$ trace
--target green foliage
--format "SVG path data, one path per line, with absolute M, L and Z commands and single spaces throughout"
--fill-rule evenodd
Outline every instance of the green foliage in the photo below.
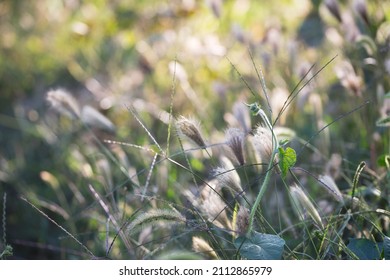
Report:
M 386 260 L 390 260 L 390 239 L 387 235 L 386 237 L 385 235 L 383 243 L 384 257 Z
M 359 260 L 376 260 L 380 259 L 380 255 L 382 250 L 383 244 L 381 243 L 376 243 L 370 240 L 366 239 L 350 239 L 347 248 L 353 252 Z
M 279 147 L 278 152 L 279 150 L 279 159 L 280 157 L 279 164 L 282 173 L 282 177 L 285 178 L 286 178 L 288 170 L 294 166 L 296 162 L 296 154 L 295 150 L 289 147 L 288 146 L 285 150 L 283 147 Z
M 84 259 L 95 257 L 118 259 L 196 259 L 200 257 L 227 259 L 312 259 L 389 258 L 390 172 L 389 97 L 390 90 L 389 5 L 386 1 L 365 1 L 356 11 L 352 1 L 338 1 L 336 6 L 328 7 L 329 1 L 309 1 L 298 5 L 293 1 L 244 1 L 246 5 L 238 5 L 239 1 L 111 1 L 107 0 L 65 1 L 15 1 L 0 3 L 0 93 L 0 193 L 8 193 L 7 213 L 2 216 L 3 238 L 0 248 L 1 258 Z M 194 145 L 177 133 L 176 126 L 180 115 L 198 118 L 201 146 Z M 230 127 L 239 131 L 230 141 L 230 151 L 223 135 Z M 259 125 L 271 130 L 272 141 L 266 132 L 256 139 L 254 132 Z M 201 234 L 206 248 L 193 247 L 192 238 Z M 291 184 L 296 184 L 297 204 L 291 196 Z M 53 96 L 57 88 L 63 88 L 69 95 Z M 338 195 L 337 201 L 323 189 L 334 190 Z M 241 156 L 239 165 L 231 151 Z M 288 141 L 280 141 L 288 130 Z M 278 174 L 273 167 L 278 160 Z
M 235 239 L 234 243 L 241 256 L 247 259 L 252 260 L 277 260 L 281 259 L 284 250 L 285 242 L 283 239 L 276 235 L 254 232 L 248 236 L 242 236 Z

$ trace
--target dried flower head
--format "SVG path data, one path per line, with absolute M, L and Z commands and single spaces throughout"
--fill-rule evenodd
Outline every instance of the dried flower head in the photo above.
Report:
M 217 167 L 213 172 L 216 180 L 218 181 L 218 185 L 221 187 L 226 187 L 231 189 L 238 193 L 242 193 L 243 191 L 240 178 L 231 161 L 226 157 L 222 157 L 221 159 L 222 165 L 221 167 Z
M 247 233 L 249 225 L 249 211 L 246 207 L 242 206 L 241 205 L 237 214 L 236 224 L 235 228 L 239 235 L 244 235 Z
M 67 91 L 63 89 L 55 89 L 57 90 L 52 90 L 48 91 L 46 96 L 46 100 L 50 103 L 51 107 L 58 111 L 58 112 L 67 116 L 71 118 L 72 119 L 76 119 L 80 117 L 80 108 L 78 103 L 74 97 Z
M 215 226 L 231 230 L 232 228 L 231 222 L 227 215 L 227 210 L 228 208 L 226 204 L 222 199 L 217 186 L 217 181 L 213 180 L 206 185 L 205 185 L 200 194 L 200 197 L 196 197 L 193 193 L 187 190 L 184 191 L 184 194 L 194 207 L 198 208 L 201 213 L 206 217 L 208 221 L 212 222 Z
M 262 126 L 258 126 L 254 134 L 253 141 L 255 148 L 261 159 L 261 162 L 266 163 L 270 161 L 273 151 L 272 136 L 272 132 L 267 128 Z
M 180 135 L 184 135 L 187 137 L 197 145 L 200 147 L 204 148 L 206 145 L 205 141 L 204 141 L 199 128 L 199 123 L 193 119 L 189 119 L 183 116 L 181 116 L 177 119 L 176 124 L 177 130 L 179 134 Z
M 328 175 L 320 175 L 318 179 L 322 186 L 324 186 L 329 193 L 334 196 L 337 201 L 343 201 L 343 197 L 341 193 L 334 180 Z
M 305 220 L 305 213 L 307 212 L 309 215 L 318 226 L 322 229 L 324 229 L 324 225 L 323 225 L 321 217 L 319 213 L 313 204 L 305 193 L 299 186 L 295 185 L 294 185 L 290 187 L 290 191 L 291 197 L 293 201 L 293 205 L 294 205 L 293 209 L 297 211 L 297 213 L 301 220 Z
M 206 255 L 211 259 L 218 259 L 218 257 L 214 250 L 207 241 L 202 238 L 194 236 L 192 238 L 192 247 L 195 252 L 200 253 L 204 255 Z
M 230 128 L 226 131 L 225 136 L 225 141 L 226 145 L 230 148 L 237 160 L 240 165 L 244 165 L 245 161 L 244 152 L 244 147 L 245 133 L 241 130 L 237 128 Z

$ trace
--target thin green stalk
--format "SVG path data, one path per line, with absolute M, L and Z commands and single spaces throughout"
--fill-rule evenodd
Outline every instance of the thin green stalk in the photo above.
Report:
M 277 150 L 274 150 L 272 154 L 270 162 L 269 162 L 267 171 L 263 182 L 261 186 L 258 194 L 254 204 L 252 207 L 249 219 L 249 222 L 248 233 L 251 234 L 253 230 L 254 217 L 256 213 L 259 206 L 261 200 L 264 195 L 265 191 L 267 190 L 271 172 L 271 170 L 276 153 Z
M 257 111 L 256 110 L 255 114 L 260 116 L 267 127 L 271 130 L 272 134 L 272 143 L 273 151 L 269 162 L 264 180 L 261 186 L 258 194 L 254 204 L 252 207 L 249 219 L 249 223 L 248 232 L 249 235 L 253 232 L 253 228 L 254 218 L 261 201 L 262 198 L 267 190 L 272 168 L 274 164 L 275 157 L 278 152 L 278 143 L 275 135 L 273 132 L 272 126 L 269 121 L 268 118 L 262 109 L 259 108 L 257 104 L 256 103 L 257 109 L 256 107 Z M 254 110 L 253 107 L 250 109 Z

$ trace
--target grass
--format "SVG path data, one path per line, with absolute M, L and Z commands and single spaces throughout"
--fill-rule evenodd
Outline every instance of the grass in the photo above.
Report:
M 45 89 L 24 79 L 24 84 L 7 85 L 7 92 L 26 92 L 24 99 L 32 103 L 13 102 L 11 114 L 5 110 L 0 116 L 2 138 L 0 192 L 8 195 L 3 201 L 3 238 L 0 248 L 1 258 L 87 259 L 92 258 L 127 259 L 375 259 L 388 258 L 389 222 L 389 164 L 388 96 L 390 81 L 387 74 L 389 58 L 386 5 L 377 1 L 355 8 L 351 2 L 339 6 L 332 1 L 319 5 L 307 3 L 297 19 L 280 18 L 259 32 L 254 12 L 249 12 L 246 20 L 240 19 L 231 3 L 212 9 L 202 5 L 177 9 L 166 3 L 165 9 L 181 16 L 171 18 L 161 6 L 153 6 L 113 4 L 100 19 L 77 13 L 64 14 L 59 19 L 80 33 L 70 35 L 63 28 L 57 38 L 49 30 L 45 34 L 57 43 L 77 35 L 77 47 L 55 45 L 56 54 L 63 47 L 63 56 L 56 59 L 60 68 L 54 78 L 45 74 L 55 65 L 38 66 Z M 313 38 L 306 30 L 308 21 L 325 31 L 322 38 Z M 136 26 L 131 32 L 114 16 L 130 13 L 129 20 Z M 36 29 L 25 35 L 22 28 L 11 29 L 17 37 L 41 38 Z M 28 57 L 37 52 L 46 59 L 45 51 L 31 44 L 30 51 L 18 52 L 21 57 Z M 91 12 L 103 8 L 88 0 L 80 9 Z M 20 61 L 11 69 L 22 69 L 24 63 Z M 100 32 L 93 27 L 105 24 L 105 29 Z M 43 25 L 51 20 L 44 17 L 38 23 Z M 242 26 L 235 25 L 230 34 L 233 21 L 239 21 Z M 2 71 L 8 70 L 7 65 L 0 65 Z M 84 36 L 80 28 L 87 24 Z M 5 4 L 0 10 L 12 9 Z M 3 100 L 11 102 L 10 94 Z M 211 25 L 215 31 L 207 33 Z

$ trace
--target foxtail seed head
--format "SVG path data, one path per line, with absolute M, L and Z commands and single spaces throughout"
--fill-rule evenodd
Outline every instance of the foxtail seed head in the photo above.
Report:
M 206 255 L 211 259 L 218 259 L 218 257 L 214 250 L 207 241 L 202 238 L 194 236 L 192 238 L 192 247 L 195 252 L 200 253 L 204 255 Z
M 245 161 L 244 152 L 244 147 L 245 133 L 241 130 L 237 128 L 230 128 L 226 131 L 225 136 L 226 142 L 225 142 L 229 148 L 230 148 L 237 160 L 240 165 L 244 165 Z
M 258 126 L 254 134 L 253 141 L 255 148 L 261 159 L 261 162 L 266 163 L 270 161 L 273 151 L 274 148 L 272 142 L 272 132 L 267 128 L 262 126 Z
M 221 187 L 227 187 L 233 190 L 237 193 L 242 193 L 243 191 L 240 178 L 232 163 L 228 158 L 224 157 L 221 158 L 222 165 L 221 167 L 217 167 L 213 172 L 218 183 Z
M 313 204 L 305 193 L 299 186 L 295 185 L 294 185 L 290 187 L 290 192 L 292 199 L 294 203 L 294 209 L 296 209 L 301 220 L 304 220 L 304 213 L 307 212 L 316 224 L 322 229 L 324 229 L 324 225 L 323 225 L 321 217 L 319 213 Z
M 177 119 L 176 124 L 177 130 L 179 134 L 180 135 L 184 135 L 187 137 L 197 145 L 200 147 L 204 148 L 206 145 L 205 141 L 204 141 L 199 128 L 199 123 L 193 119 L 189 119 L 183 116 L 181 116 Z
M 247 233 L 249 225 L 249 211 L 246 207 L 242 206 L 241 205 L 237 214 L 236 225 L 236 227 L 235 227 L 239 235 L 244 235 Z

